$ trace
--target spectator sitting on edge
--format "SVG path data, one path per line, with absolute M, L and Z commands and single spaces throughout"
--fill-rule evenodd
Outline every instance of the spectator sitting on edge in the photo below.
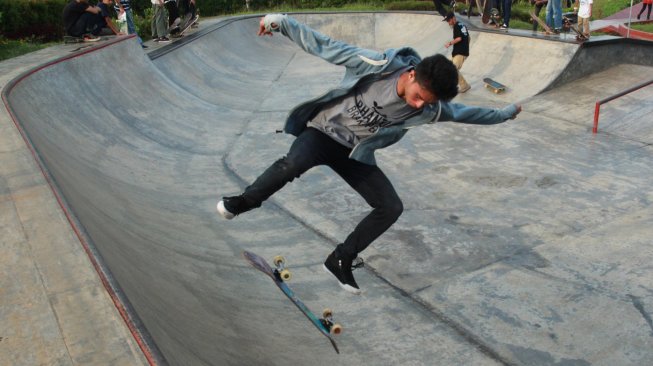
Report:
M 90 6 L 87 0 L 71 0 L 64 8 L 62 17 L 65 29 L 66 35 L 73 37 L 81 37 L 85 41 L 90 42 L 100 40 L 97 36 L 101 30 L 101 23 L 103 20 L 100 15 L 100 8 L 96 6 Z
M 123 33 L 118 30 L 114 25 L 111 19 L 109 11 L 109 7 L 113 2 L 113 0 L 100 0 L 97 5 L 100 9 L 101 22 L 100 23 L 101 30 L 100 35 L 123 35 Z

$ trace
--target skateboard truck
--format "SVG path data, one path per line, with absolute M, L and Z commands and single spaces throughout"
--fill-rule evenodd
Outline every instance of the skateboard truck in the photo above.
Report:
M 325 328 L 329 330 L 330 334 L 334 335 L 338 335 L 343 332 L 342 331 L 342 326 L 339 324 L 333 322 L 333 313 L 331 309 L 327 308 L 323 310 L 323 316 L 320 320 L 320 321 Z
M 285 258 L 282 256 L 278 255 L 273 258 L 273 263 L 275 267 L 274 273 L 277 278 L 282 281 L 287 281 L 291 280 L 292 276 L 292 274 L 289 270 L 285 269 Z

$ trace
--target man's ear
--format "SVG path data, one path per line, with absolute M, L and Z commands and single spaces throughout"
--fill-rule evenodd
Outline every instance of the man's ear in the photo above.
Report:
M 415 69 L 411 69 L 408 73 L 409 73 L 409 78 L 411 81 L 415 81 Z

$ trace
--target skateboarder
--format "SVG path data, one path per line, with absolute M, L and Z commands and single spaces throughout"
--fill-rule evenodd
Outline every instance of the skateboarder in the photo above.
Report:
M 473 124 L 496 124 L 515 117 L 522 110 L 520 105 L 510 105 L 502 109 L 472 107 L 448 102 L 457 95 L 457 69 L 445 56 L 438 54 L 422 59 L 414 49 L 407 47 L 386 50 L 382 53 L 333 40 L 288 16 L 280 14 L 270 14 L 260 19 L 258 35 L 265 35 L 280 32 L 307 52 L 348 69 L 339 87 L 318 98 L 303 103 L 291 110 L 283 131 L 296 136 L 286 156 L 276 161 L 238 196 L 225 197 L 216 204 L 219 214 L 226 219 L 232 219 L 237 215 L 258 207 L 278 190 L 313 167 L 323 165 L 330 167 L 367 201 L 372 210 L 328 257 L 324 263 L 325 269 L 334 276 L 345 290 L 358 295 L 361 291 L 352 274 L 352 263 L 356 257 L 397 220 L 403 211 L 403 205 L 390 181 L 376 163 L 373 151 L 389 146 L 400 140 L 410 127 L 442 121 L 454 121 Z
M 453 40 L 445 43 L 445 49 L 453 46 L 452 57 L 452 61 L 458 71 L 458 90 L 460 93 L 464 93 L 470 89 L 471 87 L 462 75 L 460 71 L 464 62 L 469 55 L 469 33 L 467 27 L 462 23 L 457 21 L 454 12 L 449 12 L 442 21 L 447 21 L 449 25 L 453 28 Z

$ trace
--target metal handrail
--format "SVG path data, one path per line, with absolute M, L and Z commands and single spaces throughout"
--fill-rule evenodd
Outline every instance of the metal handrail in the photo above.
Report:
M 604 99 L 597 101 L 595 105 L 594 124 L 592 132 L 595 134 L 598 132 L 598 123 L 600 110 L 600 106 L 603 104 L 640 89 L 653 83 L 653 78 L 651 80 L 622 91 L 616 94 Z

